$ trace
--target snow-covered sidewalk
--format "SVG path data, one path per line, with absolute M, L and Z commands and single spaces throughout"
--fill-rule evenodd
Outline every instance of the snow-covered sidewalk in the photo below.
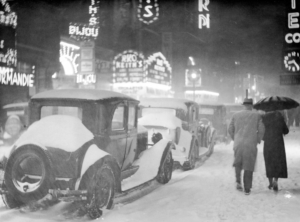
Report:
M 264 163 L 262 151 L 263 144 L 259 144 L 259 149 L 257 163 L 257 170 L 254 174 L 253 188 L 251 193 L 248 197 L 242 192 L 235 190 L 234 168 L 232 167 L 233 157 L 232 142 L 228 145 L 220 144 L 216 145 L 214 154 L 205 161 L 198 163 L 198 167 L 193 170 L 184 172 L 180 170 L 176 170 L 173 174 L 173 178 L 168 184 L 160 186 L 155 190 L 149 194 L 129 204 L 123 205 L 116 205 L 114 209 L 110 211 L 105 211 L 104 215 L 98 220 L 109 222 L 153 222 L 157 221 L 172 222 L 226 221 L 231 222 L 253 221 L 258 222 L 294 222 L 300 220 L 300 146 L 300 132 L 299 128 L 292 128 L 290 132 L 285 138 L 289 179 L 279 179 L 279 193 L 267 189 L 268 182 L 265 173 Z M 87 218 L 71 219 L 67 219 L 62 216 L 62 210 L 63 204 L 59 204 L 45 211 L 24 214 L 17 210 L 8 210 L 0 203 L 0 221 L 11 221 L 15 222 L 19 221 L 30 222 L 34 220 L 39 221 L 84 221 L 88 220 Z

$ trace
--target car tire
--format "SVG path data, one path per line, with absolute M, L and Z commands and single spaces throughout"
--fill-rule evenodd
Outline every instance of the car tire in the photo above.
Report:
M 22 201 L 17 200 L 9 193 L 4 193 L 6 194 L 2 194 L 2 198 L 3 202 L 7 207 L 11 209 L 16 208 L 18 208 L 25 204 L 21 202 Z M 3 190 L 7 190 L 6 187 L 5 183 L 3 181 L 2 188 Z
M 198 160 L 199 156 L 199 147 L 197 142 L 195 141 L 193 145 L 193 147 L 191 151 L 190 150 L 189 161 L 185 162 L 183 165 L 183 170 L 190 170 L 195 168 L 197 160 Z
M 106 208 L 107 209 L 111 209 L 113 206 L 113 202 L 115 194 L 115 179 L 112 167 L 105 163 L 99 167 L 95 166 L 88 170 L 94 171 L 92 173 L 87 171 L 87 175 L 91 175 L 88 181 L 86 184 L 88 193 L 87 198 L 87 202 L 90 207 L 88 209 L 88 214 L 91 219 L 99 218 L 102 214 L 102 209 Z
M 209 147 L 209 150 L 207 156 L 208 157 L 209 157 L 213 154 L 214 150 L 215 142 L 216 144 L 214 137 L 214 135 L 212 135 L 212 139 L 211 144 L 210 142 L 208 149 Z
M 52 174 L 52 165 L 50 159 L 45 151 L 38 147 L 34 146 L 25 146 L 20 148 L 14 152 L 8 160 L 6 165 L 4 179 L 7 189 L 10 195 L 18 201 L 27 204 L 31 202 L 36 201 L 46 196 L 54 180 Z M 7 198 L 11 199 L 8 195 Z
M 162 183 L 160 184 L 165 184 L 169 182 L 170 181 L 172 177 L 173 165 L 173 161 L 172 154 L 171 150 L 168 149 L 164 152 L 167 152 L 166 155 L 163 155 L 163 160 L 160 165 L 158 173 L 156 177 L 157 182 Z

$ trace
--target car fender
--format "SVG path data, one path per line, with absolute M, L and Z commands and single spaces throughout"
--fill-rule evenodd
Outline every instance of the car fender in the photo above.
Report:
M 122 181 L 122 190 L 124 191 L 132 188 L 154 179 L 157 175 L 164 157 L 171 148 L 172 150 L 173 144 L 171 141 L 162 139 L 155 144 L 150 148 L 141 153 L 138 160 L 132 165 L 139 166 L 139 167 L 138 171 L 130 177 Z
M 88 149 L 85 154 L 82 164 L 80 173 L 80 177 L 77 181 L 75 186 L 75 190 L 77 190 L 80 186 L 81 180 L 83 176 L 91 166 L 97 163 L 98 164 L 99 162 L 106 163 L 110 164 L 113 169 L 115 175 L 117 188 L 120 187 L 120 181 L 119 183 L 120 177 L 120 168 L 118 165 L 116 160 L 108 153 L 100 149 L 96 144 L 92 144 Z
M 18 149 L 19 149 L 26 146 L 34 146 L 39 147 L 39 148 L 44 150 L 45 151 L 48 149 L 45 146 L 38 142 L 30 141 L 22 141 L 24 142 L 17 144 L 19 145 L 14 145 L 9 148 L 11 150 L 9 150 L 5 153 L 5 157 L 8 159 L 12 154 L 14 152 Z

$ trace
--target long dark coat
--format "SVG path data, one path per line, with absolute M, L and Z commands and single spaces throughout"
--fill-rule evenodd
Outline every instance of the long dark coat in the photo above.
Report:
M 266 128 L 265 133 L 263 138 L 264 142 L 264 156 L 266 171 L 266 176 L 269 178 L 275 177 L 276 178 L 287 178 L 288 175 L 287 170 L 287 166 L 285 148 L 283 136 L 289 133 L 289 130 L 285 122 L 283 117 L 280 112 L 276 111 L 277 112 L 270 112 L 266 113 L 263 117 L 263 122 Z
M 228 128 L 228 132 L 231 137 L 234 141 L 234 162 L 233 166 L 241 166 L 243 170 L 254 171 L 257 154 L 257 145 L 261 140 L 264 134 L 265 129 L 263 123 L 262 125 L 262 120 L 261 116 L 258 112 L 250 110 L 244 110 L 238 112 L 234 114 L 232 118 Z

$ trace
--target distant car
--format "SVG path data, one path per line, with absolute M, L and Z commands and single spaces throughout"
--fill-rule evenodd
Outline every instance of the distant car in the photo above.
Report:
M 172 150 L 174 161 L 178 162 L 182 167 L 185 170 L 193 169 L 197 160 L 201 154 L 205 153 L 209 156 L 213 149 L 209 144 L 212 139 L 212 134 L 214 130 L 211 126 L 203 122 L 198 119 L 198 105 L 194 102 L 186 99 L 164 98 L 150 98 L 141 100 L 140 106 L 141 108 L 141 117 L 138 122 L 148 129 L 148 143 L 152 143 L 150 139 L 153 134 L 160 133 L 164 138 L 174 142 L 176 149 Z
M 7 134 L 5 134 L 5 126 L 9 117 L 16 116 L 19 118 L 20 122 L 20 131 L 18 132 L 17 133 L 14 129 L 14 133 L 20 135 L 26 127 L 28 124 L 28 102 L 21 102 L 17 103 L 13 103 L 5 105 L 0 110 L 0 162 L 4 155 L 12 144 L 15 142 L 18 137 L 18 136 L 14 135 L 14 136 Z M 1 178 L 4 178 L 1 175 L 2 173 L 0 172 L 0 181 L 1 183 Z
M 204 121 L 206 120 L 209 122 L 206 124 L 210 124 L 214 127 L 215 131 L 215 140 L 219 142 L 226 142 L 227 140 L 227 132 L 226 113 L 226 109 L 224 105 L 223 104 L 215 103 L 198 103 L 199 107 L 199 116 L 200 120 Z
M 28 121 L 29 123 L 28 116 L 28 102 L 22 102 L 18 103 L 14 103 L 8 104 L 3 106 L 0 113 L 1 113 L 0 118 L 2 128 L 5 123 L 5 121 L 9 116 L 14 115 L 20 116 L 19 117 L 23 124 L 25 128 L 28 126 Z
M 1 191 L 5 204 L 10 208 L 16 207 L 46 198 L 51 194 L 51 198 L 71 201 L 82 200 L 91 218 L 98 218 L 104 208 L 109 209 L 113 207 L 114 195 L 123 193 L 149 181 L 156 180 L 160 183 L 165 184 L 171 179 L 173 166 L 172 151 L 173 145 L 170 141 L 162 139 L 149 147 L 147 143 L 147 132 L 143 127 L 139 127 L 137 121 L 138 101 L 130 97 L 119 93 L 101 90 L 83 89 L 63 89 L 39 93 L 32 97 L 29 104 L 29 127 L 14 144 L 9 153 L 4 167 L 5 171 L 4 180 Z

